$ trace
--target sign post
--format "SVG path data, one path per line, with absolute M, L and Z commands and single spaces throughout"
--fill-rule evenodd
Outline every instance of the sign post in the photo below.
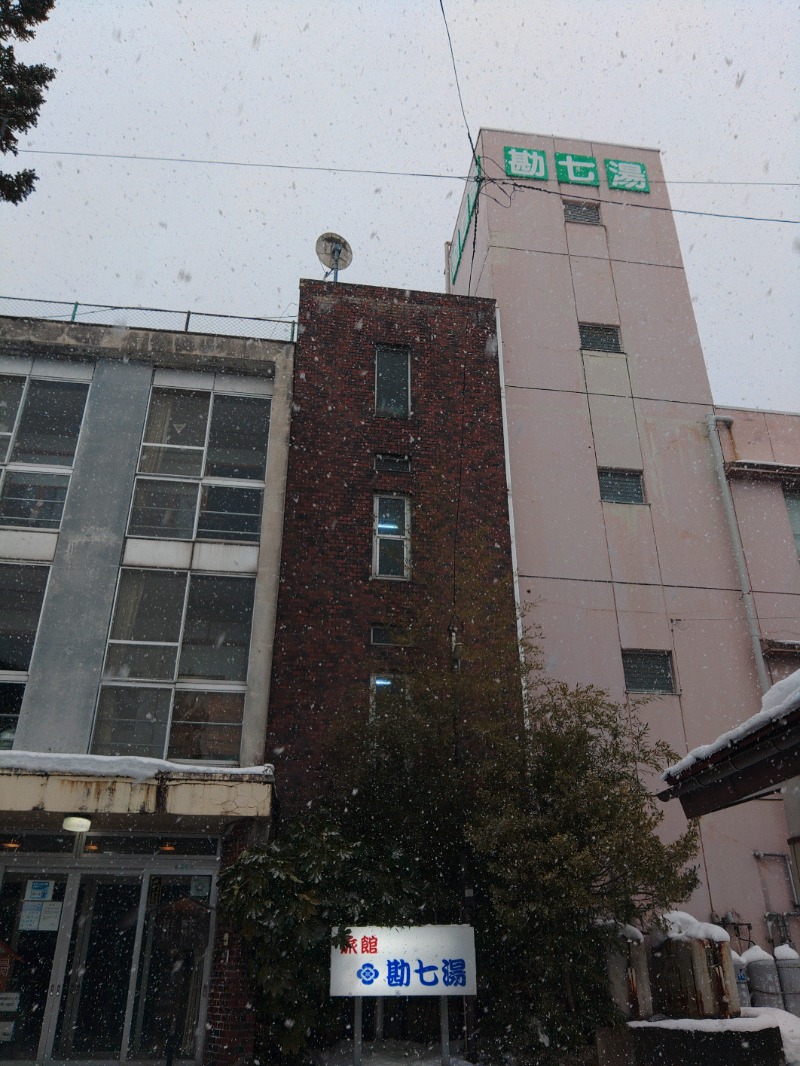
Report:
M 330 996 L 354 997 L 354 1066 L 360 1066 L 362 1054 L 362 998 L 365 994 L 379 999 L 392 996 L 436 996 L 440 998 L 440 1023 L 443 1066 L 450 1066 L 448 1014 L 448 996 L 476 995 L 476 966 L 473 928 L 464 924 L 414 927 L 351 927 L 344 948 L 331 947 Z

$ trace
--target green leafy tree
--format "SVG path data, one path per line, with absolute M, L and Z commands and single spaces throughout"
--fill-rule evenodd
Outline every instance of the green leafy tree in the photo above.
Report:
M 12 44 L 5 43 L 11 38 L 21 41 L 32 40 L 36 26 L 47 19 L 55 0 L 0 0 L 0 153 L 18 155 L 18 134 L 26 132 L 36 124 L 46 88 L 56 73 L 54 69 L 42 64 L 27 64 L 17 61 Z M 0 200 L 18 204 L 32 192 L 37 178 L 33 169 L 24 169 L 14 174 L 0 172 Z
M 642 925 L 692 891 L 697 879 L 687 864 L 696 850 L 693 830 L 669 845 L 656 834 L 662 815 L 638 776 L 673 758 L 664 745 L 648 742 L 646 729 L 631 712 L 592 688 L 572 688 L 542 679 L 535 645 L 519 642 L 510 581 L 481 550 L 465 560 L 458 584 L 458 613 L 433 597 L 408 626 L 401 681 L 391 695 L 359 708 L 356 695 L 331 728 L 325 762 L 333 772 L 305 811 L 286 824 L 268 848 L 248 854 L 221 876 L 221 905 L 247 941 L 266 1026 L 264 1046 L 290 1056 L 337 1036 L 326 992 L 332 926 L 472 922 L 478 947 L 480 1047 L 493 1058 L 512 1052 L 521 1063 L 562 1064 L 587 1044 L 596 1026 L 614 1019 L 605 981 L 605 951 L 615 938 L 614 921 Z

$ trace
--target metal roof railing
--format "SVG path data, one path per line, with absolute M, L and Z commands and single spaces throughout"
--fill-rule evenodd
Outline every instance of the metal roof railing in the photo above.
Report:
M 295 319 L 249 317 L 155 308 L 118 306 L 18 298 L 0 296 L 0 315 L 85 324 L 91 323 L 122 328 L 134 328 L 208 334 L 269 340 L 281 342 L 294 342 L 296 335 L 296 323 Z

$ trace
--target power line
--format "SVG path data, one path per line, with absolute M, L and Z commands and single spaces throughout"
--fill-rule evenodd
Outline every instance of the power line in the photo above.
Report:
M 593 203 L 603 203 L 630 209 L 641 209 L 693 216 L 795 225 L 800 224 L 800 219 L 787 219 L 687 209 L 670 206 L 655 205 L 649 202 L 637 202 L 612 200 L 601 197 L 591 199 Z M 562 197 L 569 194 L 562 189 L 552 189 L 516 182 L 511 179 L 483 177 L 482 185 L 509 186 L 514 190 L 518 190 Z M 579 195 L 573 188 L 570 195 Z
M 416 172 L 374 169 L 285 164 L 229 160 L 221 160 L 187 157 L 175 157 L 65 150 L 28 149 L 19 149 L 20 153 L 108 159 L 195 164 L 200 165 L 225 166 L 319 172 L 361 174 L 365 175 L 406 177 L 467 181 L 467 176 L 459 174 L 447 174 L 431 172 Z M 650 184 L 727 186 L 754 186 L 800 188 L 800 182 L 766 181 L 727 181 L 712 179 L 650 179 Z
M 110 153 L 32 149 L 19 149 L 20 153 L 88 158 L 236 167 L 393 177 L 445 180 L 452 181 L 467 181 L 467 176 L 426 172 L 393 171 L 377 169 L 284 164 L 223 160 Z M 655 206 L 649 203 L 628 203 L 624 206 L 645 208 L 681 214 L 729 219 L 787 224 L 800 224 L 800 219 L 787 219 L 693 210 L 674 207 Z M 652 184 L 740 185 L 770 185 L 774 187 L 800 187 L 800 183 L 784 183 L 699 181 L 658 181 Z M 511 179 L 483 178 L 485 184 L 505 185 L 551 195 L 563 195 L 562 190 L 553 190 L 516 183 Z M 601 200 L 597 201 L 619 205 L 619 201 Z
M 441 12 L 444 23 L 448 41 L 457 92 L 462 114 L 466 128 L 473 159 L 476 159 L 476 149 L 471 134 L 463 102 L 458 76 L 453 46 L 448 24 L 445 12 L 443 0 L 439 0 Z

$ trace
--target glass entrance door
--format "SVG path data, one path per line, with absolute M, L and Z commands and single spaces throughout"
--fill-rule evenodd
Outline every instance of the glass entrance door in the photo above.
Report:
M 55 960 L 68 881 L 67 875 L 48 879 L 35 877 L 30 874 L 12 872 L 5 875 L 0 891 L 0 1060 L 35 1061 L 52 1011 L 52 1002 L 57 993 L 54 980 Z
M 0 1060 L 30 1063 L 162 1061 L 170 1055 L 175 1061 L 196 1062 L 202 1047 L 199 1035 L 209 952 L 212 874 L 172 874 L 155 868 L 150 871 L 72 872 L 39 877 L 27 872 L 6 869 L 0 889 Z
M 142 884 L 142 877 L 114 877 L 99 875 L 81 877 L 56 1027 L 53 1058 L 66 1060 L 119 1058 L 123 1035 Z

